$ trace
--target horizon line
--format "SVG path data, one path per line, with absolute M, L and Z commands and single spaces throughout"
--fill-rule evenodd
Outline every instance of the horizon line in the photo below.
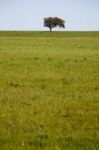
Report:
M 10 32 L 51 32 L 49 30 L 0 30 L 0 32 L 6 31 L 5 32 L 7 31 Z M 99 30 L 63 30 L 65 31 L 61 30 L 53 30 L 52 32 L 99 32 Z

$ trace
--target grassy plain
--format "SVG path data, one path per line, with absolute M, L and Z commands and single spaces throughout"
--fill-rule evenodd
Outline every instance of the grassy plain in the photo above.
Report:
M 0 150 L 99 150 L 99 32 L 51 32 L 53 33 L 45 32 L 0 32 Z

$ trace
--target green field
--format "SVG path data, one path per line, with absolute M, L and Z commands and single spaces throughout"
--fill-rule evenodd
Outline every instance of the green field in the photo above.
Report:
M 0 150 L 99 150 L 99 32 L 28 32 L 0 32 Z

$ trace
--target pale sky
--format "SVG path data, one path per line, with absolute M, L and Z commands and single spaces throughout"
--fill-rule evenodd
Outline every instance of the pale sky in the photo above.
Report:
M 0 0 L 0 30 L 45 30 L 48 28 L 44 28 L 43 25 L 43 18 L 48 17 L 57 17 L 62 18 L 65 20 L 66 24 L 65 23 L 66 27 L 65 29 L 66 31 L 85 30 L 98 30 L 99 32 L 99 0 Z M 61 29 L 56 28 L 59 30 Z

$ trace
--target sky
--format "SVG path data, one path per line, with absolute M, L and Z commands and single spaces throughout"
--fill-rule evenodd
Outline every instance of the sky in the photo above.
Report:
M 57 28 L 56 30 L 75 31 L 99 31 L 99 0 L 0 0 L 0 30 L 15 30 L 13 31 L 20 30 L 48 30 L 48 29 L 43 27 L 43 18 L 48 17 L 57 17 L 61 18 L 65 20 L 65 24 L 66 28 L 64 29 L 59 29 Z

